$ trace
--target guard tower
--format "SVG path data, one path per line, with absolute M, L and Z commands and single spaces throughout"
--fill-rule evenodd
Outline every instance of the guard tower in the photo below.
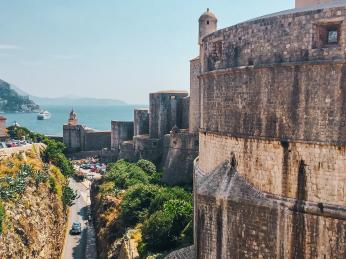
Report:
M 210 11 L 208 7 L 207 11 L 202 14 L 199 19 L 199 44 L 201 44 L 201 40 L 206 36 L 216 31 L 217 29 L 217 19 L 215 15 L 211 12 Z
M 76 126 L 78 124 L 77 115 L 73 109 L 72 109 L 70 113 L 68 121 L 68 125 L 72 126 Z

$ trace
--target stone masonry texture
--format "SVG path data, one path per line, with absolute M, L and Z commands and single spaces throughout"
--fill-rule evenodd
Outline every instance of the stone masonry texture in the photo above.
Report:
M 201 43 L 199 85 L 200 104 L 199 157 L 194 164 L 194 251 L 197 258 L 346 258 L 346 173 L 346 49 L 345 34 L 346 0 L 332 6 L 323 1 L 324 5 L 286 11 L 261 17 L 214 32 L 204 37 Z M 311 1 L 297 1 L 302 5 L 310 5 Z

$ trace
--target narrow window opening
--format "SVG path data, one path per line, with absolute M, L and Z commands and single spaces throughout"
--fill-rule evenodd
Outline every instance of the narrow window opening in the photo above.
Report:
M 335 47 L 339 45 L 340 41 L 341 28 L 341 24 L 340 23 L 338 24 L 325 24 L 317 25 L 317 34 L 318 35 L 314 36 L 316 40 L 314 41 L 313 48 L 322 48 Z
M 330 44 L 336 44 L 338 41 L 338 32 L 337 28 L 332 28 L 328 30 L 328 34 L 327 43 Z
M 209 19 L 207 22 L 207 25 L 209 25 Z

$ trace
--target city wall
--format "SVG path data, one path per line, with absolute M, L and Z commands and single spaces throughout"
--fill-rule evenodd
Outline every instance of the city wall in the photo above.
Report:
M 344 5 L 343 7 L 324 9 L 318 9 L 302 12 L 297 9 L 262 17 L 217 31 L 205 37 L 201 48 L 202 68 L 202 72 L 217 70 L 234 67 L 271 64 L 275 63 L 302 62 L 321 60 L 345 59 L 345 33 L 339 33 L 339 47 L 331 47 L 324 43 L 321 32 L 329 25 L 335 26 L 339 32 L 345 32 L 345 25 L 344 21 L 346 14 L 346 9 Z
M 345 245 L 346 209 L 345 180 L 346 156 L 346 93 L 345 24 L 346 10 L 344 1 L 339 6 L 290 10 L 248 21 L 213 33 L 203 38 L 200 55 L 201 63 L 200 85 L 201 128 L 199 134 L 199 159 L 194 166 L 195 242 L 196 258 L 343 258 L 346 253 Z
M 91 151 L 100 150 L 104 148 L 108 148 L 108 150 L 111 146 L 111 131 L 94 131 L 92 132 L 86 132 L 84 138 L 84 145 L 83 150 L 86 151 Z
M 346 66 L 344 62 L 325 62 L 327 63 L 293 65 L 289 64 L 263 67 L 251 67 L 230 69 L 206 73 L 201 76 L 202 93 L 203 97 L 202 112 L 202 128 L 212 132 L 227 133 L 240 137 L 244 136 L 253 137 L 308 141 L 339 144 L 346 144 L 346 112 L 345 108 L 346 98 Z
M 195 171 L 195 244 L 196 258 L 212 259 L 217 258 L 329 258 L 343 258 L 346 252 L 345 247 L 346 213 L 336 206 L 332 207 L 324 207 L 317 203 L 308 203 L 303 201 L 305 193 L 301 191 L 297 192 L 296 199 L 286 199 L 281 197 L 260 192 L 235 171 L 236 160 L 220 164 L 218 168 L 206 174 L 196 164 Z
M 188 130 L 180 130 L 176 132 L 172 130 L 170 134 L 170 139 L 168 152 L 165 160 L 164 169 L 163 181 L 174 185 L 179 183 L 192 184 L 192 179 L 193 163 L 194 159 L 198 156 L 198 149 L 199 143 L 198 138 L 198 134 L 192 134 L 188 133 Z

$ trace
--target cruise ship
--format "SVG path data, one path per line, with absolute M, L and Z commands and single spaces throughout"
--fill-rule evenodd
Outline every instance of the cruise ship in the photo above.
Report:
M 51 115 L 48 111 L 42 111 L 37 115 L 37 119 L 39 120 L 43 120 L 50 119 Z

